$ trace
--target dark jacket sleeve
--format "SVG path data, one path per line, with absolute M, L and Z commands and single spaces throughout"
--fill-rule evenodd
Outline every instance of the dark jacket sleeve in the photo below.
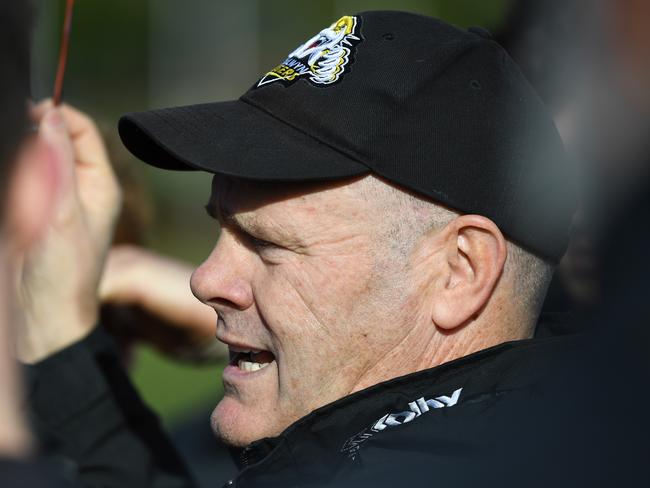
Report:
M 158 419 L 145 405 L 133 387 L 120 363 L 113 342 L 100 327 L 85 339 L 32 366 L 27 366 L 28 400 L 33 426 L 42 448 L 42 457 L 55 466 L 64 478 L 73 482 L 74 486 L 91 487 L 156 487 L 174 488 L 195 486 L 187 468 L 162 430 Z
M 54 473 L 51 467 L 39 462 L 0 458 L 0 485 L 3 488 L 74 488 Z

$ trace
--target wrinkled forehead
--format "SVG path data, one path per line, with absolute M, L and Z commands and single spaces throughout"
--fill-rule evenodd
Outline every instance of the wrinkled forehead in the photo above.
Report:
M 354 185 L 358 182 L 359 178 L 325 182 L 278 182 L 256 181 L 219 175 L 214 175 L 212 182 L 210 204 L 226 214 L 246 213 L 256 211 L 291 211 L 314 212 L 318 210 L 329 211 L 335 211 L 337 207 L 344 206 L 350 200 L 354 200 L 357 190 Z

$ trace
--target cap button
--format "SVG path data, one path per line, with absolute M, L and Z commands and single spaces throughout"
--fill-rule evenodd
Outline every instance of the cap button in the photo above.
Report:
M 473 26 L 468 28 L 468 32 L 470 32 L 479 36 L 485 39 L 492 40 L 493 36 L 490 31 L 482 27 L 477 26 Z

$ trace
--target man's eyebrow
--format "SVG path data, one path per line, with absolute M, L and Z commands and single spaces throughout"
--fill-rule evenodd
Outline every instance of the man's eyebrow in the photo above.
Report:
M 226 205 L 222 205 L 218 202 L 211 200 L 205 206 L 208 215 L 221 223 L 222 227 L 228 225 L 239 232 L 262 240 L 271 239 L 283 243 L 282 245 L 296 249 L 304 249 L 303 240 L 291 232 L 291 230 L 285 227 L 279 227 L 272 221 L 261 221 L 258 216 L 249 214 L 235 215 L 231 208 Z
M 238 229 L 245 232 L 245 230 L 239 220 L 227 209 L 225 209 L 215 204 L 214 202 L 210 201 L 205 205 L 205 209 L 208 215 L 212 218 L 222 223 L 228 224 Z

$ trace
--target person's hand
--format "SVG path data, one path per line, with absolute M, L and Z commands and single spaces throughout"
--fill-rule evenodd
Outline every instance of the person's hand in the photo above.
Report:
M 17 353 L 20 360 L 27 363 L 37 362 L 85 337 L 97 322 L 99 305 L 98 288 L 107 251 L 111 241 L 113 228 L 121 206 L 121 191 L 112 169 L 102 140 L 92 120 L 84 114 L 68 106 L 53 107 L 52 102 L 44 102 L 33 109 L 34 120 L 39 123 L 38 142 L 43 148 L 42 154 L 50 159 L 51 166 L 59 179 L 60 196 L 51 223 L 39 240 L 18 263 L 17 293 L 24 316 L 24 322 L 17 332 Z
M 124 338 L 138 339 L 151 344 L 163 352 L 178 357 L 199 360 L 212 360 L 225 358 L 227 354 L 225 346 L 215 340 L 216 326 L 216 317 L 213 309 L 200 302 L 192 295 L 189 282 L 193 270 L 189 265 L 135 246 L 117 246 L 110 250 L 100 288 L 101 303 L 110 308 L 109 319 L 101 321 L 115 334 Z

